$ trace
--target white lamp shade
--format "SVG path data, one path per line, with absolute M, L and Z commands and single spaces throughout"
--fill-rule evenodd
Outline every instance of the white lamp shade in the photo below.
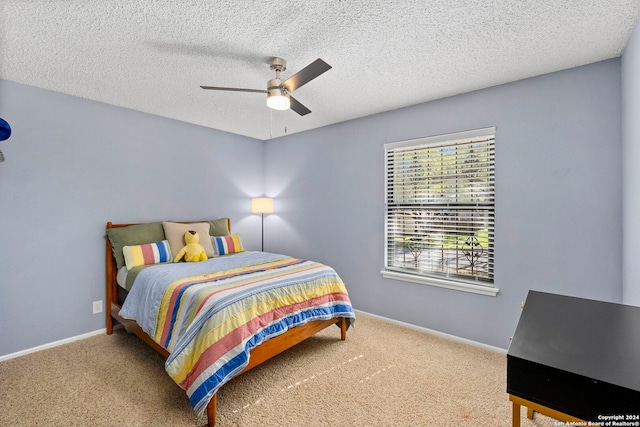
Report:
M 290 108 L 290 100 L 288 96 L 284 95 L 274 95 L 267 98 L 267 105 L 271 108 L 277 110 L 286 110 Z
M 259 198 L 252 198 L 252 213 L 273 213 L 273 198 L 263 197 Z

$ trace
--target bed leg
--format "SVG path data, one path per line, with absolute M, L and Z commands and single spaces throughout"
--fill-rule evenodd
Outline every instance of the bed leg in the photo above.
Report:
M 217 402 L 217 396 L 215 393 L 207 406 L 208 427 L 214 427 L 216 422 Z
M 106 317 L 106 333 L 107 335 L 111 335 L 113 332 L 113 317 L 112 319 L 110 312 Z
M 341 338 L 342 341 L 346 340 L 347 324 L 347 319 L 343 317 L 340 320 Z

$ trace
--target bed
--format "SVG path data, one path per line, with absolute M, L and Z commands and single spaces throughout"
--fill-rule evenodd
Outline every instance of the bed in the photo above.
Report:
M 356 319 L 344 284 L 334 270 L 323 264 L 276 254 L 244 250 L 239 235 L 230 233 L 231 225 L 228 217 L 214 220 L 193 222 L 159 222 L 135 224 L 116 224 L 108 222 L 106 226 L 106 314 L 107 334 L 112 334 L 116 320 L 166 358 L 165 368 L 172 379 L 186 391 L 194 411 L 201 416 L 206 413 L 209 427 L 215 425 L 217 408 L 216 393 L 226 382 L 332 325 L 340 326 L 340 339 L 345 340 L 348 327 Z M 183 232 L 192 229 L 197 231 L 208 259 L 200 262 L 173 262 L 174 257 L 184 244 Z

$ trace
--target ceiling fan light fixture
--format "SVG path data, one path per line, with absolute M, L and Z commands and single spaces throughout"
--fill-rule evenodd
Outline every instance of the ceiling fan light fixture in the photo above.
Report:
M 286 95 L 281 95 L 269 96 L 267 99 L 267 106 L 273 109 L 278 110 L 286 110 L 290 108 L 290 101 L 289 96 L 285 94 Z
M 280 79 L 273 79 L 268 81 L 267 98 L 267 107 L 277 110 L 286 110 L 290 108 L 290 100 L 289 96 L 287 92 L 281 88 L 280 83 L 281 83 Z

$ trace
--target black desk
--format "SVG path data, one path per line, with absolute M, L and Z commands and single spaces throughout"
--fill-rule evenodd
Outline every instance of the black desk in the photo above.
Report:
M 520 425 L 520 404 L 564 421 L 575 421 L 584 420 L 606 424 L 605 416 L 622 416 L 615 421 L 640 421 L 640 308 L 636 307 L 539 292 L 530 290 L 507 355 L 507 390 L 513 403 L 513 426 Z

